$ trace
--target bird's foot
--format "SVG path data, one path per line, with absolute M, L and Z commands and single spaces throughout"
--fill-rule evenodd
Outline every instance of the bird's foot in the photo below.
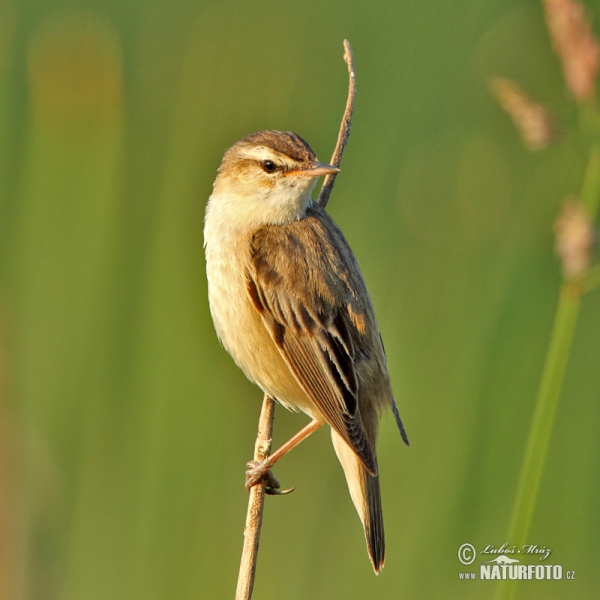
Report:
M 271 470 L 269 461 L 266 459 L 262 461 L 249 461 L 247 465 L 245 485 L 248 491 L 254 486 L 262 482 L 265 484 L 265 493 L 269 495 L 283 495 L 291 493 L 296 488 L 292 488 L 285 490 L 281 490 L 281 485 Z

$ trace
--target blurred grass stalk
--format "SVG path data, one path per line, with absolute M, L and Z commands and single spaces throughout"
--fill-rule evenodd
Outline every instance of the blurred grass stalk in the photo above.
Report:
M 580 200 L 567 201 L 556 225 L 557 251 L 563 262 L 563 278 L 550 342 L 544 366 L 520 477 L 508 538 L 509 543 L 519 548 L 528 543 L 528 536 L 545 465 L 557 408 L 572 345 L 582 295 L 600 283 L 597 266 L 589 269 L 590 248 L 592 239 L 592 225 L 597 215 L 600 196 L 600 137 L 595 95 L 596 78 L 600 57 L 600 48 L 592 32 L 584 7 L 575 0 L 544 0 L 546 19 L 555 50 L 561 59 L 568 90 L 578 102 L 580 110 L 580 122 L 584 128 L 583 137 L 591 140 L 590 154 L 583 180 Z M 518 580 L 503 579 L 497 589 L 497 600 L 509 600 L 515 596 Z
M 54 573 L 61 573 L 62 598 L 82 597 L 83 580 L 98 563 L 96 559 L 107 528 L 100 517 L 107 497 L 93 492 L 108 488 L 112 466 L 101 470 L 97 463 L 98 448 L 115 441 L 102 438 L 111 388 L 106 374 L 111 362 L 115 254 L 117 246 L 118 200 L 123 139 L 123 112 L 120 44 L 111 26 L 93 15 L 70 12 L 45 21 L 34 31 L 27 59 L 30 105 L 20 182 L 20 201 L 13 232 L 14 255 L 8 277 L 15 308 L 14 326 L 18 334 L 16 388 L 27 428 L 22 442 L 27 453 L 21 476 L 18 519 L 19 534 L 15 551 L 18 569 L 15 598 L 56 596 Z M 49 555 L 40 552 L 40 536 L 46 534 L 61 549 Z M 106 577 L 107 585 L 116 580 Z
M 578 316 L 582 294 L 593 287 L 593 282 L 598 280 L 598 267 L 586 271 L 583 277 L 573 280 L 565 277 L 562 283 L 549 347 L 544 366 L 522 468 L 508 537 L 509 543 L 517 547 L 526 545 L 545 464 L 559 399 L 567 366 Z M 583 183 L 581 199 L 591 223 L 596 216 L 600 194 L 600 143 L 597 139 L 592 149 Z M 499 584 L 497 600 L 507 600 L 514 597 L 518 580 L 505 579 Z
M 546 22 L 555 49 L 561 60 L 567 88 L 579 104 L 582 137 L 591 141 L 590 153 L 583 180 L 580 199 L 567 201 L 556 224 L 557 252 L 562 259 L 563 277 L 552 332 L 530 429 L 507 541 L 518 548 L 522 548 L 527 542 L 547 455 L 576 325 L 582 295 L 600 283 L 597 266 L 589 269 L 590 250 L 592 239 L 592 224 L 596 217 L 600 195 L 600 144 L 595 97 L 596 77 L 600 60 L 600 48 L 593 34 L 583 5 L 575 0 L 544 0 Z M 497 600 L 508 600 L 515 596 L 518 580 L 503 579 L 498 586 Z

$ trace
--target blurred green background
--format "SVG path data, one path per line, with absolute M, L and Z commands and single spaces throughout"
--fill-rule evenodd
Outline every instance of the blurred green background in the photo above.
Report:
M 255 599 L 492 598 L 496 583 L 460 581 L 457 549 L 465 541 L 478 548 L 505 543 L 528 429 L 557 299 L 560 278 L 551 227 L 566 193 L 579 191 L 586 155 L 577 135 L 577 111 L 567 94 L 537 0 L 470 0 L 415 2 L 315 1 L 288 3 L 226 1 L 0 0 L 0 598 L 4 600 L 185 599 L 233 598 L 247 499 L 243 485 L 245 462 L 251 458 L 262 393 L 246 381 L 216 340 L 207 306 L 202 237 L 203 212 L 223 150 L 246 134 L 267 128 L 297 131 L 325 161 L 332 152 L 348 88 L 341 40 L 349 38 L 357 60 L 358 94 L 352 133 L 329 209 L 357 253 L 375 304 L 388 355 L 394 388 L 413 447 L 405 449 L 390 415 L 383 416 L 379 455 L 388 546 L 387 563 L 381 577 L 373 576 L 360 527 L 327 431 L 320 430 L 275 469 L 284 487 L 298 487 L 288 498 L 267 498 Z M 548 562 L 576 571 L 576 581 L 524 582 L 517 591 L 520 598 L 592 598 L 599 588 L 600 412 L 600 291 L 584 298 L 530 540 L 554 550 Z M 562 135 L 548 150 L 534 154 L 524 149 L 511 123 L 487 92 L 489 77 L 500 74 L 516 79 L 557 117 Z M 277 408 L 274 444 L 279 444 L 308 421 Z M 588 4 L 600 17 L 600 0 Z

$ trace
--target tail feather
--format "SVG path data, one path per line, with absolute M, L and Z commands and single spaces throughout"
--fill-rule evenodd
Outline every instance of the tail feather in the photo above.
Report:
M 369 518 L 363 522 L 369 554 L 376 574 L 383 568 L 385 560 L 385 540 L 379 480 L 379 475 L 375 476 L 371 475 L 363 469 L 365 474 L 369 512 Z
M 372 476 L 368 471 L 359 457 L 338 434 L 332 429 L 332 439 L 335 450 L 344 470 L 351 497 L 363 525 L 369 556 L 376 574 L 378 574 L 384 566 L 385 558 L 385 540 L 379 481 L 379 475 Z
M 407 435 L 401 418 L 399 412 L 397 405 L 394 398 L 392 396 L 391 406 L 394 417 L 401 436 L 406 446 L 410 447 L 410 443 Z

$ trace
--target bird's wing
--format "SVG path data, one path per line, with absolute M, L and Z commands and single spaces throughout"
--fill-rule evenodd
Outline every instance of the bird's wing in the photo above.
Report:
M 287 225 L 261 227 L 253 236 L 247 288 L 250 297 L 273 341 L 301 387 L 326 420 L 355 451 L 372 474 L 377 472 L 374 450 L 362 424 L 359 406 L 359 378 L 357 368 L 361 361 L 373 362 L 370 354 L 383 351 L 373 343 L 379 336 L 370 300 L 357 263 L 343 235 L 322 209 L 311 208 L 306 218 Z

